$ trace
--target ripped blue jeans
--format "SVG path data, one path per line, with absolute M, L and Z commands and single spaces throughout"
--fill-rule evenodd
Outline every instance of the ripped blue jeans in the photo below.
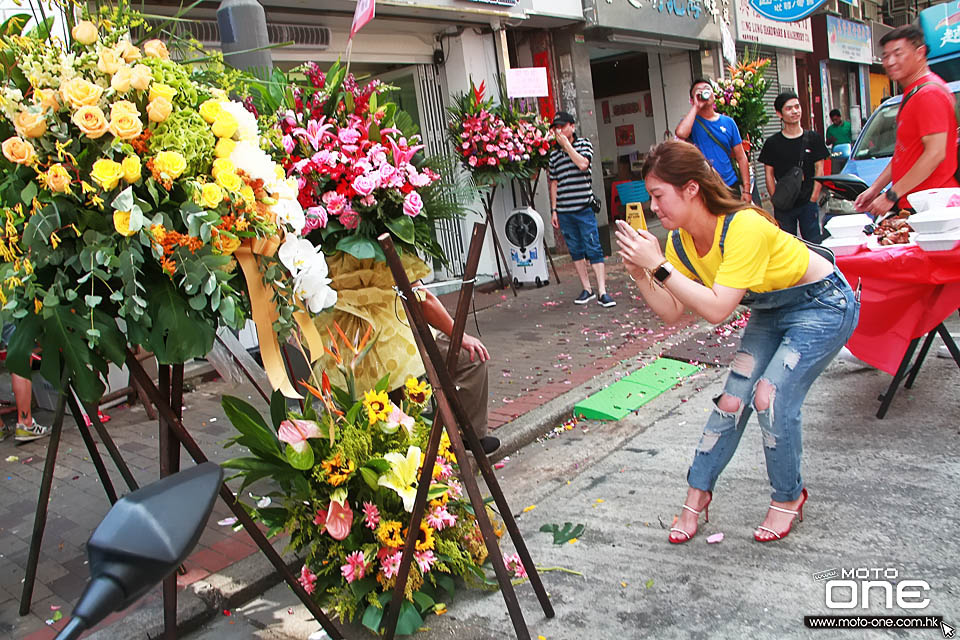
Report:
M 771 496 L 774 501 L 787 502 L 800 498 L 804 485 L 801 474 L 801 426 L 802 404 L 813 382 L 844 345 L 857 325 L 860 304 L 843 276 L 837 270 L 818 282 L 762 294 L 748 293 L 743 303 L 751 307 L 751 315 L 725 385 L 724 394 L 739 400 L 739 410 L 729 413 L 715 406 L 705 427 L 687 477 L 690 487 L 710 492 L 738 446 L 746 424 L 755 407 L 755 396 L 758 384 L 763 380 L 772 386 L 768 408 L 756 411 L 761 430 L 768 477 L 773 490 Z

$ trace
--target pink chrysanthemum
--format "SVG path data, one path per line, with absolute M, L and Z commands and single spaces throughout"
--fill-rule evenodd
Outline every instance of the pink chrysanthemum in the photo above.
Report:
M 355 551 L 346 557 L 347 563 L 341 566 L 341 573 L 349 584 L 355 580 L 362 579 L 366 572 L 366 563 L 363 551 Z
M 368 528 L 372 530 L 376 529 L 380 521 L 380 516 L 379 511 L 376 505 L 370 502 L 364 502 L 362 508 L 364 516 L 364 525 Z
M 398 574 L 401 561 L 401 552 L 397 551 L 396 553 L 386 556 L 381 563 L 383 575 L 386 579 L 390 579 Z
M 436 561 L 436 557 L 432 549 L 419 552 L 415 552 L 414 557 L 421 572 L 424 574 L 428 573 Z

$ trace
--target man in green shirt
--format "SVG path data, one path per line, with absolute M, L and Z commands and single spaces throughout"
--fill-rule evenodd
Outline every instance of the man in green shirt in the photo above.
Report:
M 833 124 L 827 128 L 825 138 L 828 145 L 842 144 L 852 144 L 852 133 L 851 122 L 843 122 L 841 112 L 837 109 L 833 109 L 829 114 Z

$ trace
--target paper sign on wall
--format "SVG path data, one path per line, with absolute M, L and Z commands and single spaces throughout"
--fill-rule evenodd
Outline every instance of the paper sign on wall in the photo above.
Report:
M 538 67 L 508 69 L 506 73 L 507 92 L 508 98 L 543 97 L 549 95 L 546 68 Z
M 350 33 L 349 38 L 351 40 L 360 29 L 374 18 L 375 14 L 375 0 L 357 0 L 357 4 L 355 11 Z

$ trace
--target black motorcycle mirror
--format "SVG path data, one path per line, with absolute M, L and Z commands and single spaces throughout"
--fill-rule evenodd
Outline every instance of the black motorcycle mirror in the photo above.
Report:
M 857 176 L 850 174 L 834 174 L 823 176 L 815 176 L 814 179 L 842 199 L 847 200 L 854 200 L 870 186 L 864 180 Z
M 89 539 L 87 547 L 91 579 L 73 611 L 71 620 L 57 636 L 57 640 L 71 640 L 98 623 L 108 614 L 128 607 L 175 570 L 187 557 L 198 541 L 209 517 L 223 478 L 222 468 L 213 463 L 205 463 L 162 479 L 125 496 L 112 507 Z

